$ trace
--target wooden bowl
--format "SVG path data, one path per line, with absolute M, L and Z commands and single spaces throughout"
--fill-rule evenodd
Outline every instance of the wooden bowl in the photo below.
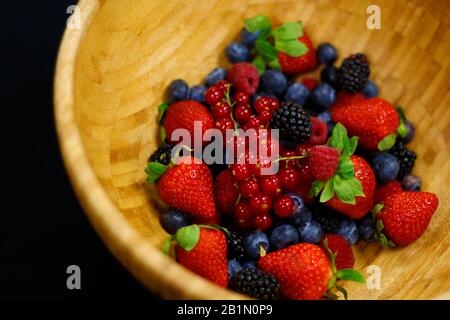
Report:
M 55 110 L 57 129 L 63 156 L 73 186 L 92 224 L 115 256 L 146 286 L 164 298 L 218 299 L 243 298 L 237 294 L 218 287 L 187 270 L 159 251 L 166 235 L 159 225 L 156 204 L 152 202 L 152 191 L 145 181 L 144 169 L 148 157 L 157 146 L 157 105 L 162 102 L 165 89 L 174 78 L 184 78 L 192 85 L 202 82 L 207 72 L 218 65 L 225 66 L 224 47 L 239 34 L 243 19 L 264 13 L 277 21 L 303 20 L 308 32 L 316 44 L 327 41 L 337 45 L 341 57 L 359 51 L 367 52 L 373 67 L 373 79 L 381 86 L 381 96 L 395 104 L 402 105 L 417 128 L 416 138 L 412 144 L 419 157 L 415 170 L 424 180 L 423 189 L 439 194 L 440 206 L 424 236 L 408 247 L 386 251 L 376 244 L 360 244 L 356 246 L 357 268 L 368 275 L 366 267 L 373 264 L 381 269 L 381 289 L 369 289 L 363 285 L 348 285 L 350 298 L 358 299 L 450 298 L 449 190 L 450 184 L 450 128 L 449 53 L 450 35 L 448 10 L 450 6 L 446 1 L 376 1 L 381 9 L 381 30 L 369 30 L 366 26 L 368 0 L 323 0 L 319 1 L 283 0 L 222 1 L 216 0 L 185 1 L 165 0 L 81 0 L 79 4 L 81 16 L 80 29 L 67 29 L 62 43 L 57 64 L 55 87 Z

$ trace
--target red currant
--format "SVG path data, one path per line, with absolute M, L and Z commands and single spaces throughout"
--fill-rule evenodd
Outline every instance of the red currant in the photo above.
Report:
M 233 176 L 239 181 L 243 181 L 249 178 L 252 174 L 250 167 L 246 164 L 235 164 L 231 165 L 231 168 Z
M 264 193 L 260 192 L 259 192 L 249 199 L 249 204 L 252 211 L 256 214 L 264 213 L 269 211 L 272 206 L 272 200 L 270 196 Z
M 229 129 L 234 129 L 234 124 L 231 118 L 221 118 L 217 120 L 215 124 L 216 128 L 220 130 L 224 138 L 225 136 L 226 138 L 226 131 Z
M 279 102 L 276 98 L 272 97 L 261 97 L 255 101 L 254 107 L 257 112 L 260 112 L 264 110 L 273 112 L 279 108 Z
M 281 161 L 280 162 L 280 167 L 284 168 L 288 168 L 295 169 L 298 167 L 297 164 L 297 160 L 283 160 Z M 296 152 L 291 150 L 285 150 L 280 153 L 281 157 L 292 157 L 296 156 Z
M 225 93 L 227 90 L 230 85 L 231 87 L 231 84 L 226 80 L 221 80 L 217 82 L 215 86 L 220 90 Z
M 273 222 L 271 215 L 268 213 L 263 213 L 255 216 L 253 222 L 253 227 L 262 231 L 263 231 L 267 230 L 272 226 Z
M 295 204 L 291 197 L 285 195 L 277 198 L 274 202 L 274 210 L 276 214 L 282 218 L 286 218 L 292 216 L 294 212 L 294 206 Z
M 252 228 L 253 224 L 253 215 L 250 209 L 248 202 L 244 201 L 240 201 L 236 206 L 234 210 L 234 224 L 237 229 L 243 230 L 247 230 Z
M 249 101 L 249 96 L 246 94 L 242 92 L 237 92 L 235 95 L 234 99 L 237 105 L 248 105 Z
M 267 194 L 271 194 L 275 192 L 276 192 L 277 189 L 280 189 L 280 180 L 278 176 L 276 175 L 265 175 L 260 177 L 260 185 L 263 192 Z
M 211 106 L 215 105 L 217 102 L 222 101 L 222 100 L 224 97 L 224 93 L 220 89 L 215 86 L 213 86 L 208 89 L 205 94 L 205 101 Z
M 240 183 L 239 187 L 239 191 L 243 197 L 250 197 L 254 195 L 258 192 L 259 192 L 260 187 L 258 182 L 256 178 L 252 177 Z
M 268 124 L 272 117 L 272 112 L 271 112 L 267 110 L 262 110 L 258 115 L 257 117 L 260 119 L 261 123 L 265 125 Z
M 284 191 L 293 191 L 298 185 L 300 181 L 300 176 L 298 172 L 296 170 L 288 168 L 281 168 L 279 171 L 278 175 L 280 179 L 280 183 L 281 187 Z
M 252 114 L 251 108 L 247 105 L 237 105 L 235 108 L 234 113 L 234 117 L 236 121 L 240 123 L 240 124 L 245 123 L 249 120 Z
M 259 129 L 261 126 L 261 122 L 259 118 L 258 119 L 255 115 L 251 115 L 249 120 L 245 123 L 245 128 L 248 129 Z
M 229 117 L 231 112 L 231 108 L 228 103 L 227 103 L 223 101 L 220 101 L 213 105 L 212 110 L 213 114 L 216 119 L 222 118 Z

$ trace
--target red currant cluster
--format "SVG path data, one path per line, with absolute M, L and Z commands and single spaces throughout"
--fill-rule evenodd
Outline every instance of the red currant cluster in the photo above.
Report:
M 225 80 L 221 80 L 215 85 L 209 88 L 205 94 L 205 100 L 210 106 L 214 117 L 216 121 L 216 126 L 223 134 L 228 129 L 234 129 L 235 123 L 239 124 L 240 128 L 244 130 L 250 129 L 267 128 L 272 116 L 273 112 L 278 109 L 280 105 L 278 99 L 271 97 L 260 97 L 256 101 L 252 109 L 249 95 L 242 92 L 236 92 L 232 102 L 230 95 L 232 85 Z

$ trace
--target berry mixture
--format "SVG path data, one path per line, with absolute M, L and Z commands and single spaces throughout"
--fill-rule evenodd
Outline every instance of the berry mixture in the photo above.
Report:
M 145 170 L 149 183 L 154 184 L 160 198 L 167 206 L 160 218 L 162 228 L 170 235 L 162 250 L 171 255 L 183 266 L 218 285 L 258 299 L 335 299 L 348 296 L 341 280 L 365 282 L 363 275 L 354 269 L 355 259 L 352 247 L 359 241 L 381 245 L 387 249 L 411 244 L 424 233 L 438 205 L 437 195 L 421 191 L 422 179 L 413 173 L 417 155 L 408 145 L 414 138 L 415 130 L 402 109 L 379 97 L 379 89 L 371 78 L 370 55 L 355 53 L 343 58 L 337 66 L 338 50 L 329 42 L 317 46 L 304 30 L 302 22 L 289 22 L 275 27 L 265 15 L 245 20 L 239 40 L 228 45 L 224 53 L 231 65 L 216 68 L 206 75 L 204 83 L 192 86 L 182 79 L 176 79 L 169 85 L 167 102 L 159 105 L 160 145 L 150 156 Z M 215 161 L 207 161 L 202 156 L 218 141 L 223 143 L 212 151 Z M 320 79 L 303 76 L 306 72 L 320 68 Z M 181 130 L 189 134 L 188 139 L 176 133 Z

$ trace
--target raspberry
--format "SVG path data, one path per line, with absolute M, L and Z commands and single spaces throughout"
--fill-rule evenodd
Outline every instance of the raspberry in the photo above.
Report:
M 320 180 L 325 181 L 331 178 L 335 173 L 339 165 L 340 155 L 338 150 L 334 148 L 327 146 L 323 145 L 319 145 L 312 148 L 311 149 L 309 161 L 309 165 L 312 174 L 316 179 Z
M 311 146 L 323 144 L 327 141 L 328 135 L 328 129 L 327 124 L 320 119 L 316 117 L 311 117 L 311 123 L 312 125 L 311 134 L 310 138 L 304 143 Z
M 235 87 L 237 91 L 242 92 L 248 95 L 252 95 L 256 93 L 257 87 L 258 89 L 260 79 L 258 71 L 254 65 L 250 63 L 243 62 L 241 63 L 237 63 L 232 66 L 228 72 L 228 79 Z
M 322 246 L 327 239 L 327 245 L 331 252 L 336 254 L 335 263 L 337 270 L 344 269 L 352 269 L 354 265 L 355 260 L 353 252 L 351 247 L 346 239 L 337 234 L 328 234 L 323 237 L 322 242 Z

